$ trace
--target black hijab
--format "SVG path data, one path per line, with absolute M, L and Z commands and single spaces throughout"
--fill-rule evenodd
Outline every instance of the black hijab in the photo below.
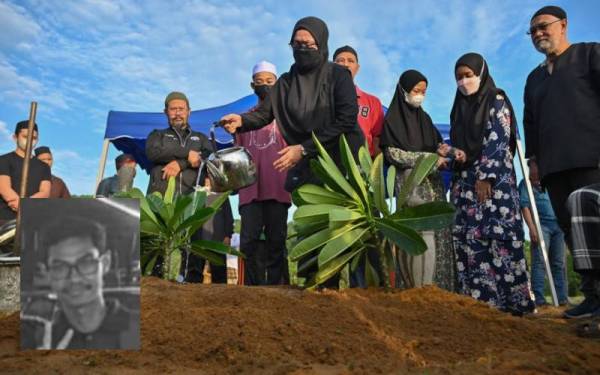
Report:
M 318 47 L 318 51 L 294 50 L 294 57 L 296 61 L 291 67 L 289 73 L 283 76 L 276 88 L 272 98 L 273 110 L 288 143 L 299 143 L 309 137 L 313 129 L 329 125 L 331 121 L 331 105 L 328 93 L 328 75 L 329 71 L 328 64 L 328 28 L 324 21 L 315 17 L 307 17 L 299 20 L 294 27 L 290 42 L 292 44 L 296 31 L 302 29 L 307 30 L 314 38 Z M 299 54 L 319 54 L 311 66 L 302 66 L 299 61 Z
M 442 140 L 441 134 L 433 124 L 431 118 L 421 107 L 415 108 L 406 102 L 404 92 L 409 93 L 419 82 L 423 81 L 427 82 L 426 76 L 415 70 L 408 70 L 401 75 L 392 100 L 386 114 L 381 139 L 381 147 L 396 147 L 408 151 L 417 151 L 436 152 L 437 146 Z
M 468 66 L 476 75 L 480 73 L 480 86 L 477 92 L 466 97 L 457 89 L 453 106 L 450 117 L 451 128 L 450 137 L 452 145 L 466 152 L 467 156 L 467 162 L 465 166 L 471 165 L 481 154 L 486 123 L 489 117 L 490 108 L 494 105 L 495 98 L 497 94 L 503 95 L 505 101 L 511 112 L 511 129 L 510 146 L 513 156 L 516 145 L 516 119 L 512 105 L 503 90 L 497 88 L 489 72 L 488 65 L 482 56 L 476 53 L 467 53 L 458 59 L 455 66 L 455 71 L 460 66 Z

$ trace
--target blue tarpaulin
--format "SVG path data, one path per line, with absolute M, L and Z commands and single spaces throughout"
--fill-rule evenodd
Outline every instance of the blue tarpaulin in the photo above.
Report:
M 163 129 L 169 126 L 165 113 L 153 113 L 110 111 L 108 115 L 105 139 L 109 139 L 117 149 L 122 152 L 132 154 L 138 163 L 146 172 L 150 171 L 152 165 L 145 155 L 145 142 L 148 135 L 155 129 Z M 231 113 L 244 113 L 257 104 L 256 96 L 252 94 L 226 105 L 200 110 L 192 111 L 189 122 L 193 130 L 201 132 L 208 135 L 213 122 L 219 120 L 223 115 Z M 216 141 L 219 148 L 228 147 L 233 143 L 232 137 L 221 128 L 217 128 L 215 134 Z M 444 139 L 449 139 L 449 124 L 436 124 Z M 444 175 L 446 184 L 449 178 L 449 174 Z

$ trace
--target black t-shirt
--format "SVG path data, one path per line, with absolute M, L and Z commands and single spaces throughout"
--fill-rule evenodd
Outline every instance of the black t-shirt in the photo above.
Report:
M 24 159 L 18 155 L 14 151 L 0 156 L 0 175 L 10 176 L 11 180 L 11 187 L 18 195 L 20 191 L 22 168 Z M 29 177 L 26 195 L 28 197 L 38 192 L 39 188 L 41 182 L 46 180 L 51 182 L 51 174 L 49 166 L 36 158 L 32 158 L 29 165 Z M 15 218 L 16 214 L 8 205 L 4 199 L 0 199 L 0 220 L 10 220 Z

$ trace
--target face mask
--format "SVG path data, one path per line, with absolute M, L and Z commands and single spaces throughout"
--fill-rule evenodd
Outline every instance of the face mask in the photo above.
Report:
M 405 101 L 410 105 L 415 108 L 419 108 L 422 104 L 424 102 L 425 96 L 426 95 L 420 94 L 412 95 L 408 93 L 404 92 L 404 90 L 403 90 Z
M 21 150 L 25 151 L 26 147 L 26 139 L 18 139 L 18 146 Z M 32 149 L 34 149 L 37 143 L 37 141 L 33 141 L 32 144 Z
M 316 67 L 320 64 L 321 57 L 318 50 L 305 48 L 296 48 L 293 52 L 294 59 L 297 66 L 301 71 L 306 71 Z
M 254 88 L 254 93 L 262 100 L 264 100 L 267 95 L 269 94 L 271 87 L 270 85 L 255 85 Z
M 481 82 L 481 76 L 483 73 L 485 65 L 485 60 L 484 62 L 479 76 L 475 76 L 461 79 L 457 81 L 458 90 L 465 96 L 469 96 L 475 93 L 479 90 Z

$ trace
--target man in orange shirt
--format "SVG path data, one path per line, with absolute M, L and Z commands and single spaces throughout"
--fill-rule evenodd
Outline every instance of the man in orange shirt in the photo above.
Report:
M 373 157 L 380 153 L 379 142 L 384 120 L 384 114 L 382 104 L 378 98 L 361 90 L 356 84 L 357 101 L 359 109 L 357 119 L 360 127 L 363 132 L 368 144 L 370 154 Z M 351 46 L 346 45 L 337 49 L 333 56 L 333 61 L 338 64 L 344 66 L 349 69 L 354 80 L 360 68 L 357 53 Z

